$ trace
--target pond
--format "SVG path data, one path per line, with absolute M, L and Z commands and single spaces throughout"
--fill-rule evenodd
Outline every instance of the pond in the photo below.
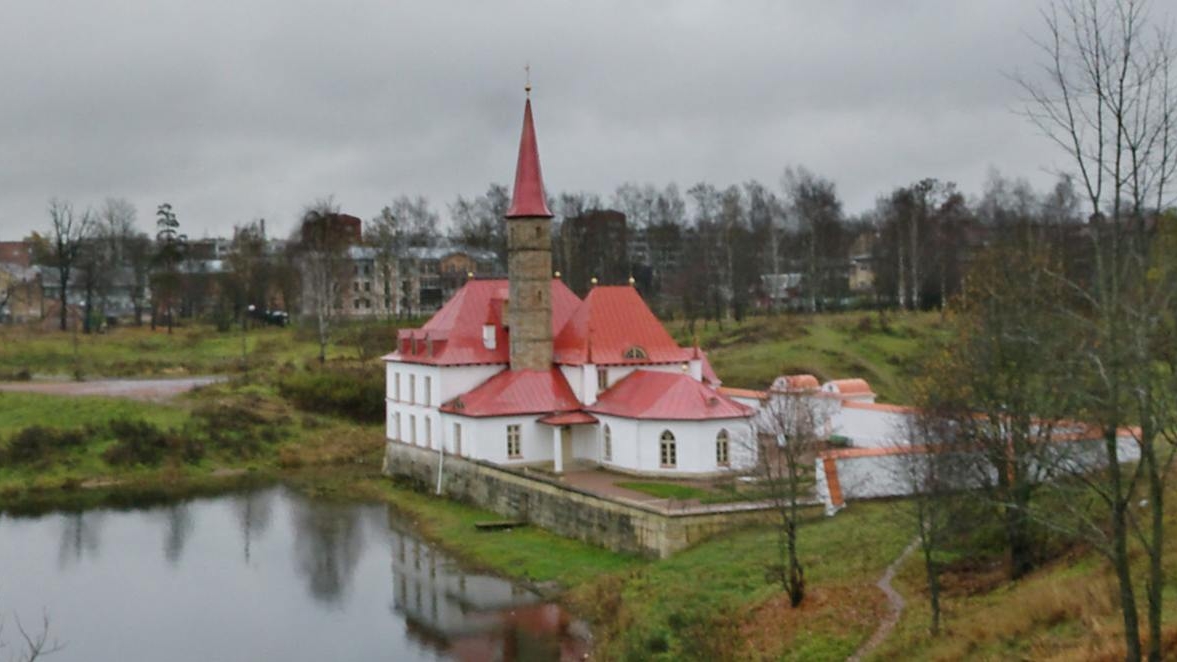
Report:
M 5 655 L 16 653 L 19 637 L 14 622 L 18 617 L 27 630 L 39 629 L 43 613 L 49 617 L 50 636 L 65 646 L 49 658 L 55 661 L 200 660 L 525 660 L 580 659 L 588 647 L 571 633 L 567 613 L 528 590 L 497 577 L 467 570 L 417 536 L 409 523 L 386 505 L 317 499 L 283 487 L 266 488 L 142 507 L 49 513 L 33 516 L 0 515 L 0 618 L 4 623 Z

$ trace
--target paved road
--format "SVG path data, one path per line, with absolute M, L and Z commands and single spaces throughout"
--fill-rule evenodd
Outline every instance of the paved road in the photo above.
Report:
M 78 382 L 62 381 L 0 382 L 0 391 L 23 392 L 75 396 L 108 396 L 150 401 L 165 400 L 198 387 L 225 380 L 224 376 L 198 376 L 196 377 L 149 379 L 108 379 Z

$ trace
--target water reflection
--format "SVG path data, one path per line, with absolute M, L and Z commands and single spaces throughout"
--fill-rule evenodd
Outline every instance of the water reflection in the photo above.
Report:
M 445 651 L 453 658 L 463 660 L 537 660 L 578 659 L 588 650 L 580 641 L 567 636 L 570 624 L 566 614 L 556 605 L 544 602 L 538 595 L 501 578 L 466 571 L 449 557 L 422 541 L 393 511 L 389 512 L 388 527 L 393 550 L 392 563 L 394 590 L 393 612 L 403 617 L 409 634 L 415 639 Z
M 317 600 L 330 604 L 336 603 L 344 597 L 351 583 L 354 571 L 364 545 L 364 536 L 356 504 L 301 499 L 292 510 L 292 521 L 296 533 L 295 550 L 299 569 L 307 579 L 310 595 Z
M 63 514 L 58 557 L 58 567 L 63 568 L 80 563 L 85 556 L 97 554 L 100 544 L 99 532 L 102 525 L 102 513 L 79 511 Z
M 569 633 L 569 619 L 561 610 L 509 581 L 467 570 L 422 540 L 408 523 L 383 505 L 313 499 L 281 488 L 265 488 L 206 498 L 137 505 L 123 502 L 87 511 L 0 515 L 0 602 L 7 611 L 37 615 L 45 608 L 54 616 L 53 631 L 68 645 L 53 660 L 113 661 L 130 659 L 223 660 L 283 659 L 508 660 L 578 659 L 587 649 Z

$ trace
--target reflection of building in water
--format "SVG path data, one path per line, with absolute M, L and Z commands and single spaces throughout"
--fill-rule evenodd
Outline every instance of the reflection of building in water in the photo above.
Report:
M 578 659 L 588 650 L 584 644 L 566 635 L 569 623 L 567 615 L 555 604 L 545 603 L 540 596 L 500 578 L 465 571 L 452 560 L 412 535 L 394 516 L 390 516 L 389 533 L 391 542 L 394 589 L 393 609 L 404 617 L 409 635 L 460 660 Z

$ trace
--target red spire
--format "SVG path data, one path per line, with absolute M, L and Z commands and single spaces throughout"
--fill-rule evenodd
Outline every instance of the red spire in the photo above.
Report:
M 512 202 L 505 218 L 534 217 L 553 217 L 546 204 L 534 127 L 529 97 L 526 103 Z

